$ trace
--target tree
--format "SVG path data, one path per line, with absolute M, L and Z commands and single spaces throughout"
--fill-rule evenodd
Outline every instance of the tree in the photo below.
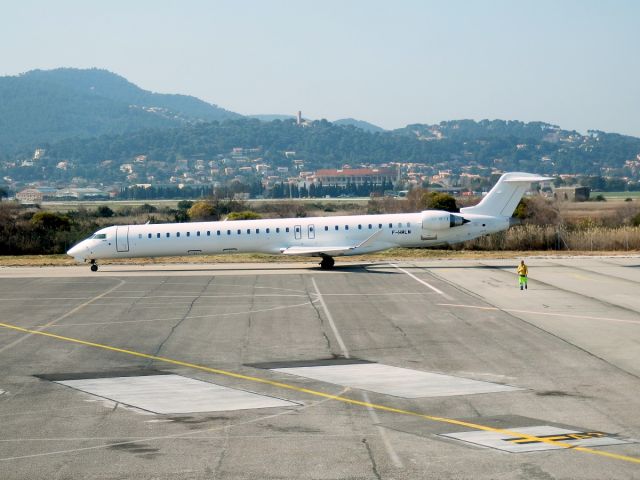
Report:
M 206 201 L 198 201 L 191 206 L 187 211 L 187 214 L 190 220 L 211 220 L 216 218 L 216 210 L 212 204 Z
M 46 231 L 69 230 L 71 225 L 71 221 L 67 216 L 52 212 L 42 211 L 34 214 L 31 220 L 31 224 L 35 227 Z
M 194 204 L 194 202 L 187 200 L 181 200 L 183 201 L 179 201 L 177 205 L 178 210 L 189 210 Z
M 105 205 L 104 205 L 97 207 L 96 214 L 97 216 L 103 218 L 109 218 L 113 216 L 114 215 L 114 211 L 109 207 Z
M 450 212 L 459 212 L 459 208 L 457 206 L 455 198 L 449 194 L 442 192 L 429 192 L 423 195 L 423 202 L 427 209 L 431 209 L 442 210 Z

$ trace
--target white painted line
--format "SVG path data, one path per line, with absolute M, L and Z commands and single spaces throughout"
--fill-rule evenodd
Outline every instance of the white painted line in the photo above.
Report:
M 217 317 L 237 315 L 245 315 L 268 312 L 311 305 L 316 302 L 315 301 L 298 304 L 281 306 L 263 309 L 237 312 L 221 313 L 205 315 L 201 315 L 184 317 L 185 320 L 192 319 L 210 318 Z M 98 322 L 80 323 L 49 324 L 45 326 L 47 327 L 87 326 L 96 325 L 127 324 L 132 323 L 163 322 L 181 320 L 184 319 L 178 316 L 173 318 L 155 319 L 125 320 L 121 321 Z
M 380 421 L 378 416 L 376 410 L 371 407 L 371 402 L 367 393 L 368 392 L 362 392 L 362 396 L 365 403 L 367 403 L 367 410 L 371 419 L 377 430 L 389 457 L 396 468 L 404 468 L 404 465 L 392 445 L 388 437 L 386 429 L 379 425 Z
M 161 414 L 194 413 L 216 411 L 228 411 L 263 408 L 300 406 L 299 404 L 277 398 L 271 397 L 201 381 L 177 375 L 151 375 L 149 376 L 105 378 L 56 381 L 56 382 L 100 397 L 148 411 Z
M 368 412 L 373 424 L 374 424 L 382 441 L 388 455 L 395 467 L 399 468 L 403 468 L 404 466 L 392 445 L 384 428 L 379 425 L 380 421 L 376 411 L 369 405 L 367 405 Z M 346 358 L 350 358 L 349 353 L 336 326 L 316 283 L 315 278 L 312 277 L 312 282 L 317 296 L 324 311 L 330 325 L 333 333 L 341 349 L 342 355 Z M 367 404 L 371 403 L 369 398 L 367 392 L 362 392 L 363 399 Z M 287 374 L 286 369 L 283 369 Z
M 312 282 L 318 298 L 334 335 L 339 345 L 341 350 L 341 354 L 346 358 L 350 358 L 348 350 L 341 336 L 336 327 L 335 323 L 331 314 L 327 307 L 325 302 L 320 292 L 316 283 L 315 278 L 312 277 Z
M 600 317 L 562 313 L 545 312 L 525 310 L 491 307 L 470 305 L 441 303 L 436 306 L 442 306 L 460 308 L 466 308 L 479 310 L 502 311 L 509 313 L 522 313 L 546 316 L 550 316 L 565 317 L 579 319 L 597 320 L 635 324 L 640 324 L 640 321 L 620 319 L 607 317 Z
M 364 364 L 326 365 L 303 367 L 277 368 L 273 370 L 335 384 L 405 398 L 437 397 L 523 390 L 516 387 L 488 382 L 391 366 L 375 363 Z
M 169 299 L 178 298 L 199 298 L 197 299 L 206 298 L 243 298 L 266 297 L 307 297 L 307 294 L 245 294 L 229 295 L 231 294 L 223 295 L 202 295 L 195 293 L 194 294 L 178 295 L 153 295 L 131 296 L 115 296 L 105 297 L 105 299 L 148 299 L 165 298 Z
M 41 331 L 70 316 L 97 300 L 102 298 L 120 287 L 127 282 L 124 280 L 118 280 L 118 284 L 104 292 L 93 297 L 81 304 L 77 306 L 46 324 L 35 328 L 36 331 Z M 0 353 L 5 351 L 20 343 L 34 334 L 32 333 L 27 333 L 13 342 L 6 345 L 0 349 Z
M 441 295 L 450 300 L 452 299 L 451 297 L 439 289 L 430 284 L 404 269 L 395 264 L 389 264 L 393 267 L 401 271 L 409 276 L 418 282 L 426 286 L 435 292 Z
M 543 425 L 530 427 L 511 427 L 506 430 L 536 437 L 548 438 L 563 444 L 568 444 L 578 447 L 590 447 L 634 443 L 634 440 L 617 438 L 602 432 L 592 431 L 582 431 Z M 501 450 L 513 453 L 517 453 L 550 450 L 566 450 L 566 446 L 539 441 L 532 441 L 526 438 L 512 436 L 504 433 L 487 431 L 468 431 L 440 435 L 442 436 Z

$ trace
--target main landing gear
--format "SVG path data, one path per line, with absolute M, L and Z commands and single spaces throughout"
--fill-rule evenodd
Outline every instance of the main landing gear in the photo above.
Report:
M 91 263 L 90 268 L 91 271 L 94 272 L 98 271 L 98 266 L 94 258 L 89 262 Z
M 333 258 L 329 256 L 322 256 L 322 260 L 320 264 L 321 269 L 332 269 L 334 266 L 335 262 Z

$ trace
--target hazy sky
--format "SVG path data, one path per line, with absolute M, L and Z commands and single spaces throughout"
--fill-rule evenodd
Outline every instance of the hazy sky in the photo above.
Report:
M 640 136 L 640 0 L 577 1 L 547 0 L 463 1 L 397 0 L 384 2 L 368 0 L 277 1 L 153 0 L 65 1 L 0 0 L 0 75 L 13 75 L 36 68 L 77 67 L 100 67 L 116 72 L 144 89 L 165 93 L 190 94 L 242 114 L 265 113 L 293 114 L 300 109 L 305 117 L 334 119 L 350 117 L 366 120 L 386 128 L 461 118 L 539 120 L 582 131 L 597 129 Z

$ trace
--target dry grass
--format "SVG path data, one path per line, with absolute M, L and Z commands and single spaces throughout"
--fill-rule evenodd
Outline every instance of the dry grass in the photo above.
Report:
M 442 249 L 413 249 L 397 248 L 378 253 L 347 257 L 337 257 L 336 261 L 340 263 L 361 262 L 383 262 L 442 259 L 504 259 L 526 257 L 555 256 L 563 254 L 570 254 L 574 256 L 593 255 L 596 250 L 573 250 L 569 251 L 545 250 L 524 250 L 520 249 L 506 250 L 492 250 L 462 249 L 456 250 Z M 104 260 L 100 261 L 101 265 L 141 265 L 164 264 L 203 263 L 217 264 L 222 263 L 305 263 L 319 261 L 318 258 L 292 256 L 257 254 L 226 254 L 224 255 L 210 255 Z M 72 266 L 77 264 L 73 259 L 65 255 L 30 255 L 28 256 L 0 256 L 0 267 L 8 267 L 29 266 L 34 267 L 57 266 Z M 619 255 L 640 254 L 640 247 L 633 250 L 599 250 L 597 254 L 610 256 Z

